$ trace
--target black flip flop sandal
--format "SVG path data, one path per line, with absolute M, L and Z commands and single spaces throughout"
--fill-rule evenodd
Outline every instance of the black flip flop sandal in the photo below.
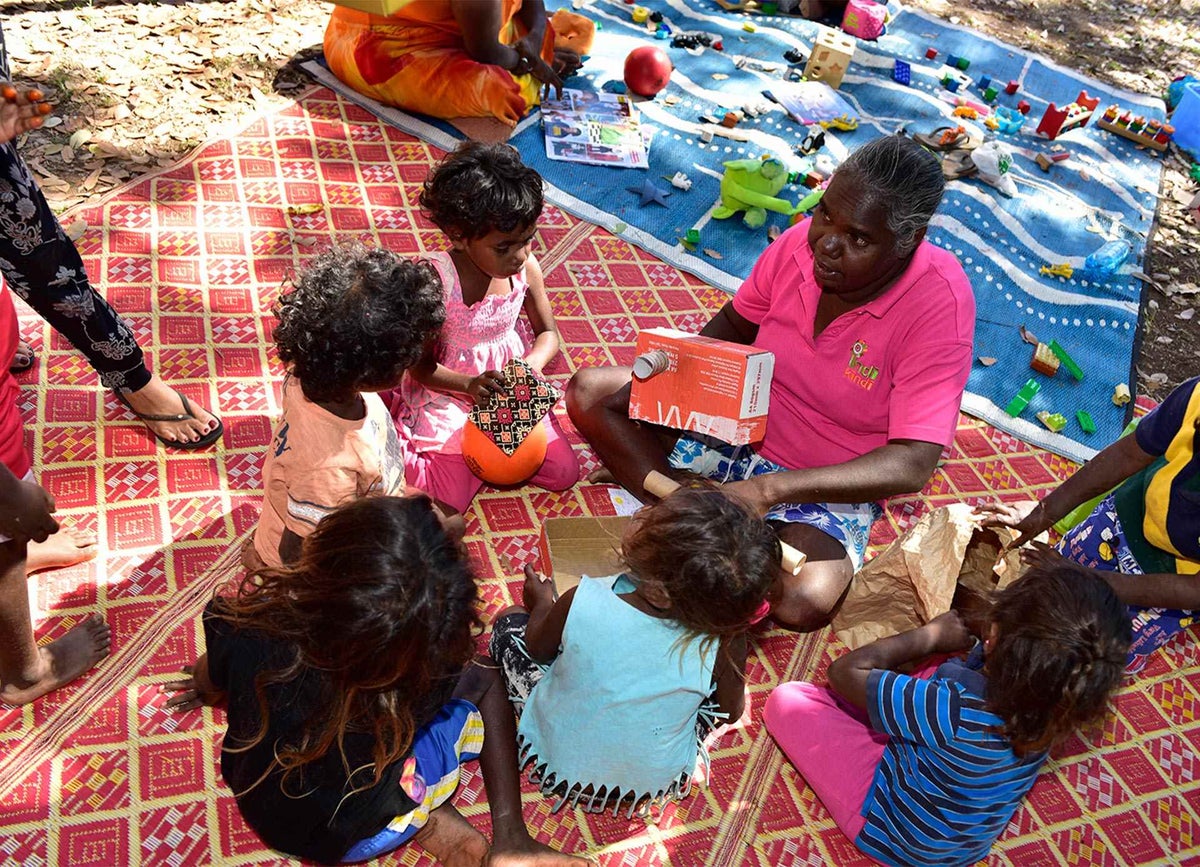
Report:
M 178 422 L 199 419 L 193 412 L 189 400 L 177 390 L 172 389 L 180 399 L 184 413 L 180 414 L 142 414 L 134 409 L 124 395 L 118 390 L 112 391 L 118 400 L 132 413 L 140 420 L 146 422 Z M 195 442 L 187 442 L 171 440 L 165 438 L 156 433 L 153 429 L 149 429 L 154 436 L 167 447 L 185 450 L 195 450 L 207 447 L 220 439 L 223 434 L 223 424 L 220 419 L 216 419 L 217 426 Z
M 959 149 L 947 153 L 942 160 L 941 164 L 944 177 L 948 180 L 956 180 L 966 178 L 978 174 L 979 170 L 973 159 L 969 150 Z
M 9 367 L 10 372 L 16 374 L 24 372 L 30 369 L 33 365 L 36 356 L 32 347 L 25 340 L 20 339 L 12 363 Z

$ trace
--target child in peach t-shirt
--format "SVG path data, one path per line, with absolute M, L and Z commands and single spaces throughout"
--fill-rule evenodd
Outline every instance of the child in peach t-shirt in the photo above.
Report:
M 247 551 L 247 564 L 277 567 L 293 560 L 299 552 L 300 542 L 328 514 L 344 503 L 369 495 L 404 495 L 404 455 L 387 407 L 376 392 L 396 387 L 405 370 L 420 359 L 427 340 L 441 327 L 444 318 L 443 291 L 436 270 L 427 263 L 404 260 L 388 251 L 357 246 L 328 250 L 313 261 L 294 290 L 281 297 L 275 312 L 280 321 L 274 335 L 280 359 L 288 366 L 290 375 L 283 389 L 282 416 L 263 465 L 264 504 L 253 542 L 257 563 Z

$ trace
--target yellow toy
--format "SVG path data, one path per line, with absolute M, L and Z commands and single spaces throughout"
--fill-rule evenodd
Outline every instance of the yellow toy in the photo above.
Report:
M 1056 276 L 1066 279 L 1070 279 L 1073 275 L 1073 267 L 1068 263 L 1060 263 L 1053 265 L 1047 265 L 1041 266 L 1040 271 L 1041 275 Z
M 965 105 L 961 105 L 954 109 L 953 114 L 955 116 L 973 120 L 978 119 L 979 115 L 977 110 L 970 106 Z
M 857 119 L 844 114 L 830 120 L 820 121 L 820 125 L 826 129 L 831 128 L 843 131 L 852 131 L 858 128 L 859 123 Z

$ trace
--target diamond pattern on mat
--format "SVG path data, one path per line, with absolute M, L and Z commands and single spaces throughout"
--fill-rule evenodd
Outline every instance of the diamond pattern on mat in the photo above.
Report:
M 238 574 L 232 545 L 257 519 L 261 459 L 274 421 L 280 365 L 268 347 L 273 321 L 267 314 L 284 280 L 332 240 L 331 232 L 365 237 L 408 255 L 446 247 L 445 239 L 417 212 L 416 197 L 437 150 L 400 133 L 322 89 L 254 125 L 236 138 L 207 145 L 195 159 L 83 213 L 92 227 L 80 242 L 89 269 L 143 334 L 154 335 L 154 364 L 217 404 L 227 427 L 223 449 L 190 455 L 162 450 L 112 399 L 102 400 L 94 376 L 67 343 L 25 312 L 22 330 L 40 345 L 38 368 L 23 378 L 22 403 L 44 482 L 83 527 L 93 527 L 106 543 L 102 563 L 40 578 L 40 600 L 53 610 L 38 632 L 53 638 L 99 607 L 115 631 L 115 656 L 82 681 L 23 711 L 0 710 L 0 744 L 26 749 L 0 799 L 0 859 L 17 863 L 134 864 L 280 863 L 243 823 L 224 784 L 204 790 L 218 757 L 221 713 L 167 714 L 158 686 L 195 657 L 200 645 L 198 622 L 181 608 L 190 593 L 199 606 L 215 582 Z M 1191 634 L 1152 659 L 1141 680 L 1122 692 L 1115 720 L 1064 745 L 993 854 L 990 864 L 1162 862 L 1196 849 L 1200 787 L 1193 777 L 1200 743 L 1195 668 L 1200 650 Z M 866 864 L 798 775 L 781 758 L 757 719 L 769 688 L 782 678 L 821 676 L 841 646 L 770 630 L 759 635 L 749 672 L 756 721 L 717 744 L 710 787 L 663 811 L 658 825 L 566 811 L 551 816 L 548 801 L 525 787 L 525 811 L 538 835 L 574 851 L 600 851 L 603 867 L 615 865 Z M 599 229 L 581 230 L 575 217 L 548 206 L 535 249 L 558 264 L 547 275 L 551 304 L 562 327 L 565 353 L 547 370 L 560 379 L 582 366 L 631 360 L 637 331 L 658 324 L 696 331 L 729 297 Z M 943 470 L 922 497 L 897 498 L 871 533 L 873 545 L 885 544 L 933 503 L 993 495 L 1025 499 L 1070 473 L 1074 466 L 965 418 Z M 564 493 L 485 490 L 467 515 L 469 552 L 479 572 L 485 611 L 494 612 L 521 590 L 517 565 L 532 560 L 541 520 L 554 514 L 612 514 L 606 486 L 583 485 Z M 469 768 L 456 801 L 477 827 L 488 828 L 486 803 L 478 771 Z M 63 735 L 62 749 L 33 754 L 52 725 Z M 288 214 L 287 205 L 321 203 L 316 215 Z M 297 229 L 317 242 L 311 249 L 292 244 Z M 400 857 L 407 863 L 433 864 L 413 849 Z M 578 449 L 587 468 L 595 465 L 590 449 Z M 97 506 L 88 486 L 105 483 Z M 123 656 L 145 641 L 147 656 Z M 111 812 L 91 813 L 94 797 Z

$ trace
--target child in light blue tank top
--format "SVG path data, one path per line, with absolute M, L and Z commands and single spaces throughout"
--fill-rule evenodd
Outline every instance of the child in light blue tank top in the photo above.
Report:
M 715 717 L 737 720 L 744 708 L 745 635 L 778 572 L 780 544 L 772 528 L 746 506 L 713 486 L 682 488 L 634 516 L 621 542 L 625 573 L 601 578 L 587 577 L 556 601 L 552 583 L 526 566 L 525 605 L 502 611 L 494 625 L 491 646 L 521 717 L 518 733 L 522 762 L 533 767 L 531 779 L 562 803 L 583 801 L 587 810 L 635 810 L 652 800 L 687 796 L 698 758 L 705 761 L 697 722 Z

